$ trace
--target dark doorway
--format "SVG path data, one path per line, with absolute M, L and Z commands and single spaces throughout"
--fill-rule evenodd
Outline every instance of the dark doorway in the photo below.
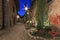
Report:
M 53 0 L 47 0 L 47 3 L 51 2 Z
M 3 20 L 2 23 L 2 28 L 0 29 L 4 29 L 5 28 L 4 25 L 4 0 L 2 0 L 2 17 L 3 15 L 2 20 Z

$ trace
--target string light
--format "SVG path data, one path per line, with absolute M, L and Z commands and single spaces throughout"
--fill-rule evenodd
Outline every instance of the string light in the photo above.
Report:
M 29 10 L 28 9 L 28 7 L 25 7 L 25 11 Z
M 17 17 L 17 20 L 20 18 L 18 14 L 16 17 Z

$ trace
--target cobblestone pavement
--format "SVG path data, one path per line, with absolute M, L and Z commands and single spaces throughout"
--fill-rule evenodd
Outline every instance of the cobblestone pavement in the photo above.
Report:
M 22 24 L 18 24 L 13 27 L 7 32 L 5 32 L 1 37 L 0 35 L 0 40 L 34 40 L 30 38 L 29 38 L 25 29 L 25 26 Z

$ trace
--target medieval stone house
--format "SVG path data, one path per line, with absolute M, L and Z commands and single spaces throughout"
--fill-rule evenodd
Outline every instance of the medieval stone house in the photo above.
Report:
M 2 14 L 2 0 L 0 0 L 0 29 L 2 26 L 2 20 L 3 22 L 2 17 L 3 19 Z
M 60 29 L 60 0 L 52 0 L 52 2 L 49 6 L 49 10 L 48 13 L 50 21 L 50 25 L 51 24 L 55 26 Z
M 17 2 L 16 0 L 0 0 L 0 29 L 4 28 L 8 28 L 14 26 L 12 25 L 16 24 L 16 19 L 17 9 L 16 11 L 17 7 L 17 4 L 16 6 Z

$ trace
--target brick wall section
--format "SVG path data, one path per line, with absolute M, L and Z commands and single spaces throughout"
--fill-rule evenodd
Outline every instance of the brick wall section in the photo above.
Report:
M 10 1 L 4 0 L 4 24 L 5 28 L 7 28 L 12 27 L 15 23 L 16 25 L 17 20 L 16 22 L 16 5 L 14 4 L 14 0 L 8 0 Z M 3 17 L 2 4 L 2 0 L 0 0 L 0 28 L 1 30 L 3 23 L 2 25 L 3 21 Z
M 10 24 L 9 20 L 10 22 L 10 12 L 9 3 L 5 0 L 4 1 L 4 23 L 5 27 L 11 26 L 8 24 Z
M 14 20 L 15 22 L 14 18 L 16 14 L 16 10 L 15 12 L 16 9 L 14 4 L 14 0 L 10 0 L 9 3 L 10 5 L 11 15 L 10 19 L 11 17 L 11 26 L 15 25 L 14 24 Z
M 16 5 L 14 4 L 14 0 L 10 0 L 9 4 L 10 4 L 11 15 L 10 19 L 11 17 L 11 24 L 13 27 L 15 21 L 16 24 L 16 13 L 17 15 L 16 10 Z
M 48 14 L 50 18 L 52 18 L 54 18 L 50 20 L 53 20 L 49 23 L 55 26 L 60 29 L 60 0 L 52 0 L 53 2 L 49 5 L 49 9 Z M 51 16 L 52 17 L 50 17 L 50 16 Z M 52 21 L 53 21 L 53 22 L 52 23 Z
M 13 26 L 15 21 L 14 19 L 16 14 L 16 8 L 14 9 L 14 13 L 13 11 L 13 7 L 16 7 L 14 5 L 14 1 L 13 0 L 9 0 L 9 2 L 8 2 L 5 0 L 5 4 L 4 2 L 5 8 L 4 6 L 5 10 L 4 8 L 5 13 L 4 11 L 4 18 L 5 16 L 4 20 L 5 28 L 9 28 Z
M 2 27 L 2 0 L 0 0 L 0 30 Z

